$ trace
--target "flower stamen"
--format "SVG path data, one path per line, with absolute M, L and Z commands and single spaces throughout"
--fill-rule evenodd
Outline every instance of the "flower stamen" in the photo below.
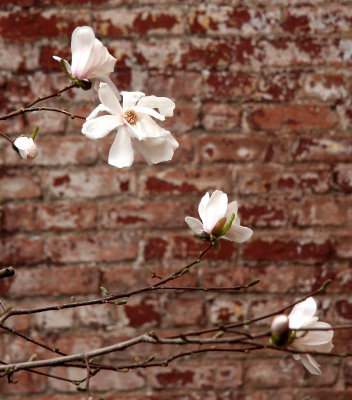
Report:
M 131 110 L 127 110 L 124 114 L 123 117 L 126 121 L 128 123 L 131 125 L 132 125 L 136 124 L 137 120 L 137 115 L 135 111 Z

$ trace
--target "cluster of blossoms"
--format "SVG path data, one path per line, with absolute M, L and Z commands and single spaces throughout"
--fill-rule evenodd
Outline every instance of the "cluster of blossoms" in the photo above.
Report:
M 91 139 L 101 139 L 116 129 L 116 136 L 109 152 L 108 163 L 119 168 L 131 166 L 134 160 L 134 148 L 144 157 L 148 164 L 155 164 L 170 160 L 178 147 L 178 143 L 170 132 L 159 126 L 154 119 L 161 121 L 173 115 L 175 103 L 167 97 L 146 96 L 141 92 L 119 92 L 109 77 L 117 61 L 96 37 L 91 27 L 79 27 L 74 30 L 71 41 L 72 59 L 71 65 L 65 60 L 58 57 L 53 57 L 60 63 L 73 84 L 86 90 L 92 88 L 97 91 L 100 103 L 87 118 L 82 127 L 82 134 Z M 293 357 L 301 361 L 311 374 L 321 374 L 320 366 L 308 352 L 330 352 L 333 347 L 332 343 L 333 333 L 331 325 L 319 321 L 315 315 L 317 307 L 314 299 L 310 297 L 294 307 L 289 315 L 279 315 L 273 320 L 271 341 L 275 346 L 286 347 L 300 352 Z M 201 200 L 198 209 L 200 220 L 192 217 L 186 217 L 185 221 L 198 239 L 211 242 L 217 248 L 221 238 L 239 243 L 249 240 L 253 233 L 251 229 L 240 225 L 238 214 L 238 205 L 236 201 L 228 203 L 228 195 L 216 189 L 211 196 L 207 192 Z M 14 146 L 23 159 L 30 160 L 36 157 L 37 149 L 33 141 L 35 135 L 30 137 L 20 137 L 14 141 Z

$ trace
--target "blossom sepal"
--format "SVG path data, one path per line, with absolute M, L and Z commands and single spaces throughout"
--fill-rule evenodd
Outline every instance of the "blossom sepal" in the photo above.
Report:
M 80 80 L 76 78 L 74 78 L 67 68 L 66 62 L 64 59 L 60 59 L 60 64 L 63 70 L 74 86 L 77 87 L 84 89 L 82 90 L 87 90 L 91 89 L 92 85 L 92 84 L 90 81 L 86 80 Z
M 272 334 L 271 338 L 269 340 L 270 344 L 277 347 L 286 347 L 290 345 L 294 340 L 296 336 L 296 332 L 294 331 L 287 330 L 287 331 L 279 335 Z
M 230 218 L 230 219 L 226 225 L 223 228 L 217 236 L 218 237 L 224 236 L 229 230 L 230 229 L 235 218 L 235 214 L 233 213 Z M 226 223 L 226 219 L 225 217 L 225 221 Z M 212 234 L 214 234 L 213 231 Z M 214 229 L 213 230 L 214 232 Z

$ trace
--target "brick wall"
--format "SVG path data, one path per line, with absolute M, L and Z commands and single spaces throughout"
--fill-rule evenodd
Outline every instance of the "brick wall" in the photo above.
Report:
M 89 24 L 119 62 L 112 78 L 121 90 L 140 90 L 148 94 L 171 97 L 176 103 L 176 115 L 166 125 L 181 143 L 172 161 L 149 168 L 140 157 L 131 168 L 119 170 L 106 164 L 108 150 L 114 136 L 92 142 L 80 134 L 80 122 L 57 114 L 33 113 L 0 124 L 0 129 L 13 137 L 40 125 L 37 142 L 41 155 L 29 165 L 20 160 L 4 140 L 0 144 L 0 191 L 1 265 L 15 265 L 17 277 L 0 282 L 1 296 L 14 306 L 29 307 L 68 301 L 72 295 L 81 300 L 99 297 L 101 285 L 114 293 L 151 283 L 146 266 L 164 276 L 197 255 L 201 246 L 195 243 L 183 220 L 186 215 L 196 215 L 199 201 L 204 192 L 220 189 L 239 201 L 243 225 L 253 227 L 254 237 L 243 247 L 227 243 L 179 281 L 183 285 L 232 285 L 259 278 L 261 283 L 247 292 L 235 294 L 207 294 L 171 293 L 140 295 L 123 306 L 100 306 L 11 318 L 12 326 L 67 352 L 88 350 L 153 329 L 158 332 L 180 332 L 217 323 L 243 320 L 276 308 L 316 288 L 329 277 L 334 280 L 326 296 L 318 297 L 322 318 L 334 324 L 352 321 L 351 270 L 352 246 L 352 113 L 351 96 L 352 74 L 352 5 L 349 1 L 258 0 L 246 1 L 144 0 L 24 0 L 11 2 L 0 0 L 0 105 L 2 114 L 68 84 L 52 55 L 70 58 L 69 40 L 73 28 Z M 352 399 L 352 360 L 320 359 L 325 374 L 321 377 L 310 376 L 297 361 L 279 354 L 228 355 L 216 353 L 176 363 L 169 367 L 121 374 L 105 373 L 91 380 L 96 394 L 108 400 L 201 400 L 328 399 Z M 17 385 L 0 384 L 0 399 L 75 400 L 87 398 L 68 384 L 22 372 Z M 49 354 L 17 337 L 0 335 L 0 360 L 27 360 L 35 351 L 42 357 Z M 59 104 L 76 113 L 86 116 L 94 107 L 91 94 L 78 90 L 62 95 Z M 352 351 L 352 334 L 341 330 L 334 340 L 337 351 Z M 171 350 L 140 347 L 124 356 L 129 360 L 155 353 L 168 356 Z M 123 355 L 110 355 L 110 362 L 117 362 Z

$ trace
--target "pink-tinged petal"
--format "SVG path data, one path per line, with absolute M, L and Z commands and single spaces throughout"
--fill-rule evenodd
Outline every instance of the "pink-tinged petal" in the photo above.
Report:
M 252 237 L 253 233 L 253 232 L 250 228 L 241 226 L 233 223 L 231 227 L 227 233 L 222 237 L 225 239 L 233 241 L 237 243 L 242 243 L 248 240 Z
M 64 59 L 61 58 L 56 56 L 53 56 L 53 58 L 57 61 L 61 63 L 61 60 L 63 60 L 65 64 L 65 66 L 69 74 L 71 74 L 72 73 L 70 64 Z
M 92 28 L 87 26 L 78 27 L 73 31 L 71 41 L 72 62 L 71 63 L 72 74 L 74 78 L 82 79 L 87 78 L 86 74 L 88 61 L 91 54 L 91 50 L 93 45 L 95 41 L 95 36 Z
M 87 74 L 86 78 L 90 78 L 91 76 L 102 75 L 109 75 L 114 70 L 114 66 L 117 60 L 117 59 L 110 55 L 108 51 L 104 45 L 97 39 L 95 39 L 90 52 L 90 56 L 87 62 L 86 67 L 86 74 Z
M 167 116 L 171 116 L 173 115 L 173 111 L 175 107 L 175 103 L 170 99 L 165 97 L 159 97 L 152 95 L 154 96 L 146 96 L 142 98 L 138 101 L 138 106 L 146 107 L 154 109 L 158 109 L 160 113 L 161 114 L 166 117 Z
M 137 101 L 145 95 L 144 93 L 140 92 L 130 92 L 124 91 L 120 93 L 123 97 L 123 110 L 126 111 L 130 109 L 136 105 Z
M 306 299 L 306 300 L 295 305 L 289 315 L 289 323 L 290 329 L 298 329 L 310 322 L 316 311 L 317 307 L 315 300 L 311 297 Z
M 225 216 L 227 220 L 230 218 L 231 218 L 232 214 L 235 214 L 235 219 L 237 216 L 238 210 L 238 206 L 237 201 L 232 201 L 234 202 L 229 203 L 227 207 L 227 210 Z M 236 221 L 234 220 L 233 222 L 235 223 Z M 240 223 L 238 222 L 237 222 L 238 224 Z
M 201 222 L 197 219 L 192 217 L 186 217 L 185 220 L 191 230 L 192 230 L 197 234 L 201 234 L 203 231 L 203 226 Z
M 108 109 L 109 109 L 111 114 L 113 114 L 118 115 L 121 119 L 122 121 L 122 116 L 123 112 L 118 99 L 112 89 L 109 85 L 105 83 L 101 83 L 99 87 L 98 94 L 100 100 L 103 105 Z
M 320 366 L 312 356 L 308 354 L 300 354 L 300 359 L 305 368 L 312 374 L 315 375 L 321 375 L 322 373 L 320 369 Z
M 224 217 L 227 209 L 227 195 L 221 191 L 217 190 L 211 195 L 209 202 L 206 207 L 206 212 L 205 221 L 203 221 L 204 230 L 210 234 L 212 230 L 218 221 L 219 220 Z
M 87 121 L 83 124 L 82 129 L 82 133 L 86 136 L 91 139 L 99 139 L 104 137 L 112 131 L 122 124 L 118 117 L 111 115 L 103 115 L 105 116 L 98 117 Z
M 325 345 L 329 343 L 332 339 L 334 335 L 332 328 L 328 323 L 322 322 L 315 322 L 306 327 L 308 328 L 315 328 L 319 329 L 322 328 L 324 329 L 331 328 L 331 330 L 315 330 L 307 331 L 307 334 L 301 337 L 298 337 L 296 341 L 297 341 L 301 344 L 306 345 L 315 345 L 313 346 L 321 345 Z
M 134 146 L 136 150 L 140 152 L 140 153 L 150 165 L 155 164 L 162 162 L 171 160 L 173 156 L 175 149 L 179 146 L 177 142 L 167 130 L 163 137 L 155 138 L 150 138 L 142 140 L 134 140 Z
M 210 199 L 209 193 L 207 192 L 202 198 L 199 205 L 198 210 L 199 215 L 201 219 L 203 222 L 204 223 L 206 216 L 206 206 L 207 206 Z
M 165 117 L 157 112 L 151 108 L 146 107 L 134 106 L 131 109 L 138 113 L 141 113 L 146 114 L 162 121 L 166 120 L 165 119 Z
M 117 134 L 111 147 L 109 152 L 108 163 L 119 168 L 127 167 L 131 166 L 134 160 L 134 154 L 129 133 L 125 127 L 119 129 Z

